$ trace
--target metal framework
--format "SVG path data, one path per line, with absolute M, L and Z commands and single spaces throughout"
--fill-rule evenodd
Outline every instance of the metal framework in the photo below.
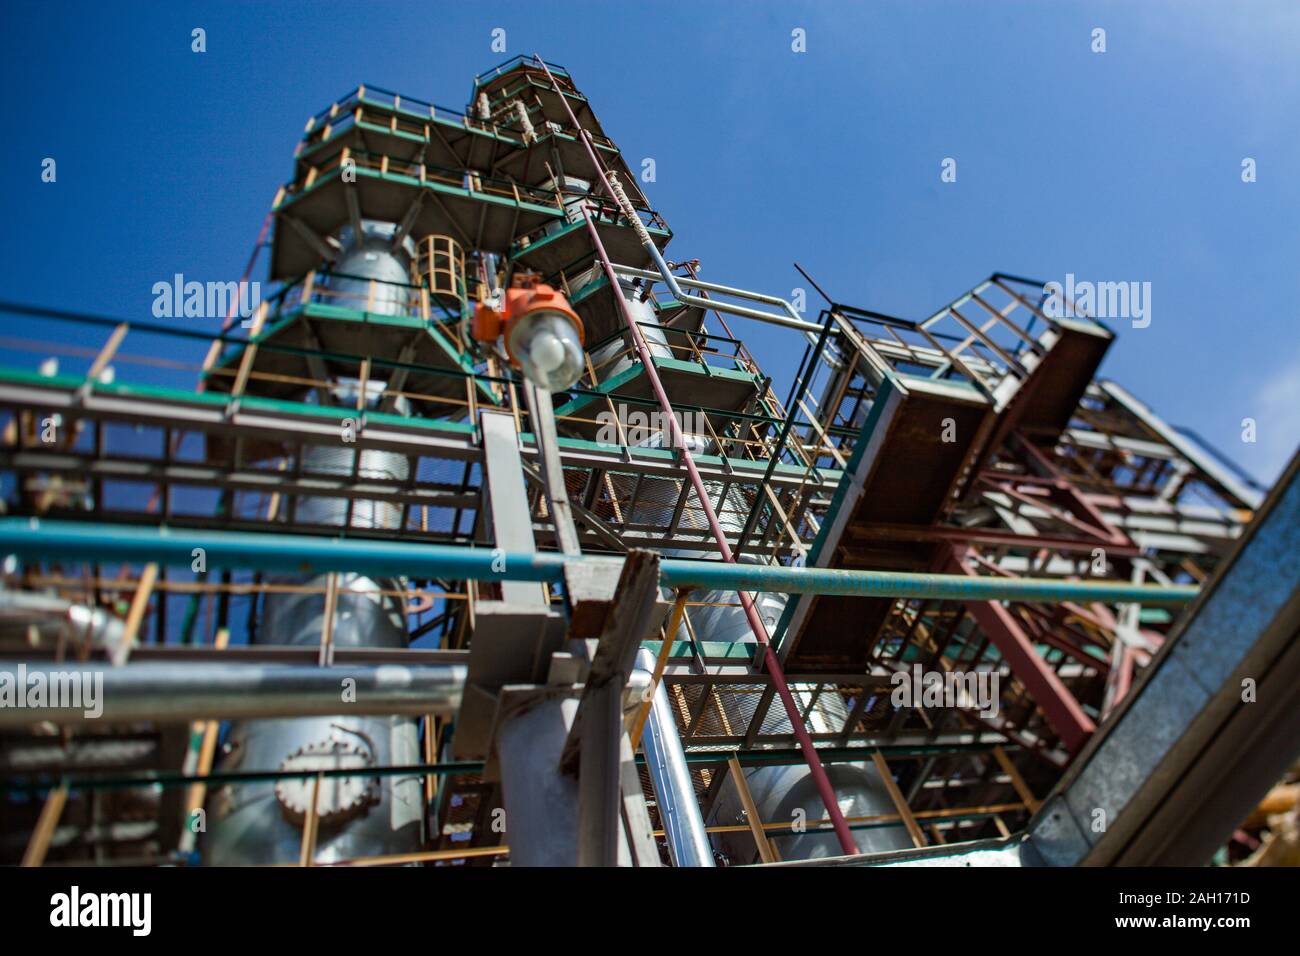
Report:
M 831 301 L 814 321 L 775 296 L 698 281 L 695 262 L 667 263 L 660 252 L 673 236 L 565 69 L 519 57 L 478 78 L 464 113 L 363 85 L 312 117 L 250 260 L 247 280 L 264 247 L 277 290 L 241 323 L 232 301 L 219 332 L 0 302 L 0 311 L 24 331 L 0 340 L 0 463 L 6 507 L 0 653 L 6 660 L 302 667 L 401 663 L 413 668 L 466 667 L 507 583 L 576 629 L 578 617 L 546 471 L 550 428 L 582 560 L 610 562 L 636 549 L 661 552 L 660 581 L 676 607 L 642 646 L 654 656 L 705 818 L 728 781 L 747 796 L 743 767 L 809 764 L 827 803 L 825 820 L 848 852 L 855 829 L 897 828 L 918 848 L 1018 832 L 1178 623 L 1182 605 L 1223 561 L 1261 501 L 1261 490 L 1096 370 L 1116 335 L 1096 321 L 1048 316 L 1038 282 L 996 273 L 924 320 L 912 321 Z M 215 772 L 215 713 L 195 710 L 191 722 L 133 720 L 111 726 L 7 728 L 0 742 L 7 805 L 3 860 L 168 862 L 194 859 L 183 821 L 217 789 L 248 779 L 324 778 L 291 768 Z M 587 374 L 555 403 L 554 423 L 539 421 L 520 376 L 466 334 L 472 305 L 519 270 L 535 271 L 566 294 L 587 327 Z M 502 793 L 490 761 L 456 758 L 456 724 L 445 707 L 420 721 L 421 764 L 365 767 L 366 775 L 420 777 L 428 831 L 422 850 L 349 862 L 490 865 L 511 853 L 492 821 Z M 269 594 L 353 594 L 345 573 L 368 571 L 399 581 L 381 592 L 404 603 L 409 648 L 333 648 L 327 622 L 318 649 L 258 647 L 253 639 Z M 891 677 L 916 665 L 933 672 L 999 675 L 998 712 L 894 706 Z M 491 571 L 505 531 L 489 500 L 487 413 L 512 421 L 527 507 L 510 531 L 530 546 Z M 337 236 L 373 220 L 392 223 L 391 248 L 417 248 L 405 281 L 349 274 Z M 768 322 L 805 354 L 782 399 L 729 322 Z M 894 801 L 893 813 L 841 815 L 821 767 L 872 765 Z M 709 833 L 749 832 L 754 854 L 725 862 L 776 862 L 775 835 L 792 824 L 753 813 L 744 824 L 712 822 Z M 744 611 L 750 633 L 720 640 L 699 623 L 729 606 Z M 630 440 L 631 415 L 665 414 L 663 441 Z M 365 468 L 368 452 L 394 453 L 409 464 L 401 475 Z M 286 583 L 273 573 L 310 562 L 326 583 Z M 648 770 L 640 768 L 644 799 L 656 836 L 664 832 Z M 351 468 L 314 469 L 320 451 L 345 448 Z M 768 592 L 792 595 L 770 621 L 758 596 Z M 342 520 L 323 524 L 311 502 L 338 502 Z M 308 813 L 301 862 L 314 863 L 314 816 Z M 394 517 L 386 526 L 356 518 L 377 508 Z

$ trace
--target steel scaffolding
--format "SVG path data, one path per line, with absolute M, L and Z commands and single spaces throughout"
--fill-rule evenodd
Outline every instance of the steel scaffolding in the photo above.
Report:
M 512 778 L 510 724 L 523 692 L 581 702 L 583 747 L 596 735 L 589 698 L 604 679 L 619 720 L 611 758 L 626 816 L 650 822 L 637 862 L 678 860 L 646 751 L 619 758 L 624 731 L 637 751 L 658 685 L 683 754 L 690 803 L 723 864 L 778 863 L 806 829 L 855 854 L 865 831 L 886 832 L 916 848 L 1019 833 L 1183 619 L 1186 606 L 1230 556 L 1264 491 L 1098 371 L 1117 334 L 1096 320 L 1048 315 L 1040 282 L 996 272 L 925 319 L 910 320 L 829 300 L 814 320 L 775 295 L 699 280 L 697 262 L 664 259 L 673 234 L 566 69 L 520 56 L 477 78 L 463 112 L 363 85 L 311 117 L 242 279 L 264 258 L 273 293 L 245 318 L 231 301 L 218 330 L 0 302 L 22 333 L 0 341 L 0 465 L 6 509 L 0 524 L 0 676 L 22 666 L 105 668 L 120 695 L 109 721 L 4 719 L 0 753 L 7 808 L 2 860 L 199 862 L 206 848 L 190 824 L 205 806 L 215 820 L 251 785 L 299 781 L 307 793 L 295 863 L 489 865 L 522 859 L 525 833 L 494 825 Z M 404 667 L 425 697 L 390 691 L 378 713 L 418 721 L 418 755 L 390 763 L 354 739 L 315 763 L 310 748 L 273 766 L 241 767 L 221 720 L 331 713 L 313 694 L 342 667 L 374 679 L 387 667 Z M 530 272 L 564 294 L 585 327 L 586 367 L 579 382 L 542 400 L 506 357 L 469 333 L 474 307 Z M 400 777 L 419 780 L 418 841 L 401 852 L 345 852 L 336 834 Z M 996 707 L 896 705 L 891 692 L 911 669 L 959 678 L 998 677 Z M 806 767 L 820 799 L 801 822 L 771 817 L 751 786 L 755 768 Z M 767 323 L 803 360 L 780 396 L 731 322 Z M 370 605 L 395 607 L 406 646 L 364 646 L 337 639 L 345 614 Z M 208 673 L 232 683 L 151 719 L 148 676 Z M 320 622 L 312 645 L 277 643 L 269 612 L 293 598 L 308 603 Z M 840 806 L 843 766 L 879 781 L 882 804 L 863 813 Z M 299 710 L 228 699 L 260 675 L 294 687 Z M 642 613 L 626 623 L 625 580 L 645 560 Z M 608 656 L 623 638 L 654 661 L 637 676 Z M 376 250 L 397 272 L 367 272 L 357 253 Z M 366 778 L 357 800 L 337 781 Z

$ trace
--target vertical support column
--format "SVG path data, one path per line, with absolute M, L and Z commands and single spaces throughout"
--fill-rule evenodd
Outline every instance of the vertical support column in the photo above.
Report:
M 732 754 L 728 759 L 729 770 L 734 785 L 742 803 L 747 821 L 756 844 L 761 862 L 767 864 L 778 862 L 777 854 L 767 837 L 759 811 L 754 801 L 742 768 L 736 756 Z
M 659 594 L 659 555 L 654 552 L 633 549 L 626 558 L 586 677 L 582 698 L 560 760 L 560 770 L 579 773 L 579 831 L 577 852 L 579 865 L 609 866 L 617 864 L 622 834 L 620 819 L 625 808 L 619 804 L 623 784 L 622 752 L 631 760 L 632 753 L 623 720 L 622 700 L 642 638 L 650 628 Z M 639 859 L 637 832 L 643 825 L 648 834 L 648 821 L 628 821 L 633 844 L 630 848 Z M 640 794 L 639 775 L 635 781 L 635 793 Z
M 580 823 L 577 848 L 578 866 L 617 866 L 621 831 L 619 797 L 621 789 L 620 748 L 624 735 L 621 704 L 622 686 L 615 681 L 607 681 L 584 696 L 581 706 L 586 718 L 582 724 L 578 786 L 578 818 Z
M 581 551 L 558 450 L 558 439 L 551 396 L 545 389 L 539 389 L 531 382 L 525 382 L 524 390 L 532 425 L 532 429 L 541 462 L 541 470 L 560 550 L 565 554 L 578 555 Z
M 502 792 L 506 813 L 506 829 L 512 866 L 574 866 L 577 862 L 579 781 L 573 776 L 559 772 L 559 762 L 578 701 L 540 690 L 507 688 L 502 693 L 499 721 L 494 748 L 499 761 Z
M 873 763 L 915 847 L 925 847 L 927 843 L 924 833 L 911 811 L 907 801 L 899 788 L 883 755 L 878 749 L 872 752 Z
M 641 639 L 658 626 L 659 558 L 654 552 L 632 550 L 624 562 L 605 615 L 579 699 L 574 701 L 575 685 L 506 685 L 499 693 L 493 747 L 506 806 L 508 838 L 513 864 L 524 866 L 658 866 L 661 858 L 654 842 L 632 748 L 625 729 L 623 699 Z
M 191 745 L 184 762 L 183 773 L 206 778 L 213 766 L 221 721 L 195 721 L 191 726 Z M 191 784 L 187 789 L 184 804 L 183 828 L 178 847 L 179 852 L 187 855 L 194 852 L 199 831 L 195 826 L 195 815 L 203 809 L 207 792 L 207 782 L 202 781 Z M 216 633 L 213 648 L 219 651 L 227 648 L 229 640 L 229 629 L 223 628 Z
M 319 799 L 322 775 L 318 774 L 313 778 L 311 799 L 303 826 L 299 866 L 304 867 L 313 866 L 315 857 L 319 819 L 318 813 L 319 807 Z
M 66 785 L 60 784 L 49 792 L 20 865 L 26 867 L 38 867 L 42 865 L 59 819 L 66 804 L 68 793 Z
M 483 410 L 479 417 L 484 449 L 484 467 L 495 546 L 507 553 L 534 553 L 536 549 L 518 445 L 518 436 L 513 417 L 506 413 Z M 513 604 L 543 606 L 545 602 L 542 590 L 536 583 L 509 581 L 501 581 L 503 601 Z

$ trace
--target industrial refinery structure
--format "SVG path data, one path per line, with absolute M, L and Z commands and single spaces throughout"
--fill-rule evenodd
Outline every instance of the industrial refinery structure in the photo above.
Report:
M 244 321 L 233 297 L 220 336 L 156 319 L 5 305 L 22 330 L 0 362 L 3 588 L 0 592 L 0 673 L 20 695 L 38 679 L 48 693 L 41 707 L 0 706 L 3 862 L 135 864 L 673 865 L 1206 862 L 1295 757 L 1296 561 L 1300 490 L 1294 463 L 1270 495 L 1098 368 L 1120 335 L 1099 321 L 1046 307 L 1043 282 L 996 272 L 919 321 L 832 301 L 804 313 L 776 294 L 700 280 L 698 260 L 672 260 L 672 232 L 566 69 L 520 56 L 477 78 L 464 113 L 363 85 L 311 117 L 244 277 L 275 288 Z M 755 322 L 803 353 L 793 381 L 773 382 L 744 345 Z M 54 699 L 81 679 L 92 702 Z M 1256 701 L 1233 700 L 1245 678 L 1261 690 Z

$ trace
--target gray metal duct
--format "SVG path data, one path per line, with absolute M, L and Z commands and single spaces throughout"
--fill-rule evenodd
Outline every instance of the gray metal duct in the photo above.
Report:
M 340 689 L 337 716 L 238 723 L 231 728 L 225 769 L 258 769 L 419 764 L 420 754 L 418 723 L 410 718 L 349 713 Z M 420 777 L 410 777 L 344 778 L 321 793 L 321 824 L 316 859 L 327 862 L 353 857 L 417 851 L 423 841 L 424 805 Z M 301 847 L 304 792 L 297 786 L 256 784 L 224 789 L 217 799 L 206 859 L 215 865 L 296 861 Z M 332 624 L 332 645 L 339 647 L 405 647 L 409 644 L 405 610 L 404 582 L 340 573 Z M 266 597 L 256 639 L 259 644 L 319 646 L 325 629 L 327 576 L 273 578 L 273 583 L 310 586 L 311 593 L 270 593 Z M 354 278 L 336 279 L 333 288 L 369 296 L 369 280 L 407 284 L 412 248 L 408 239 L 393 249 L 393 224 L 366 222 L 359 239 L 347 228 L 340 237 L 345 249 L 334 270 Z M 410 462 L 400 454 L 370 449 L 359 451 L 344 444 L 309 446 L 302 455 L 303 473 L 367 479 L 407 480 Z M 363 500 L 300 497 L 291 502 L 297 523 L 372 529 L 400 527 L 401 509 L 390 504 Z M 406 310 L 405 285 L 380 285 L 371 301 L 371 311 L 393 314 Z M 333 399 L 340 404 L 356 406 L 360 382 L 342 379 L 332 386 Z M 368 382 L 361 406 L 375 408 L 386 383 Z
M 357 713 L 372 715 L 454 714 L 459 706 L 466 670 L 463 665 L 376 665 L 321 668 L 282 664 L 141 662 L 123 666 L 43 661 L 0 664 L 0 686 L 29 689 L 38 682 L 45 690 L 45 704 L 39 708 L 0 706 L 0 729 L 42 721 L 73 724 L 96 720 L 102 723 L 154 722 L 158 723 L 275 717 L 304 714 L 330 715 L 339 709 L 340 688 L 344 679 L 355 682 Z M 65 693 L 79 683 L 75 696 Z
M 657 808 L 667 839 L 670 856 L 676 867 L 711 867 L 716 864 L 701 814 L 675 720 L 673 716 L 664 685 L 661 681 L 656 689 L 642 736 L 643 749 L 655 794 Z M 653 674 L 656 658 L 643 648 L 638 651 L 635 674 L 649 676 Z

